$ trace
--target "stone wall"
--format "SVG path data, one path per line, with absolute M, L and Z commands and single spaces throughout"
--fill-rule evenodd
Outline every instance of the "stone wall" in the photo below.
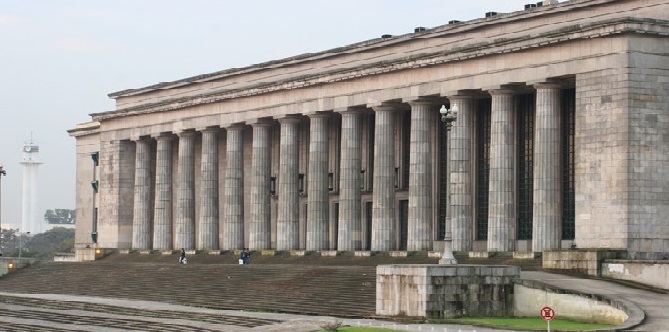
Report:
M 512 297 L 514 290 L 513 281 L 520 276 L 520 268 L 516 266 L 447 265 L 378 265 L 377 270 L 377 283 L 376 314 L 386 316 L 404 316 L 438 318 L 450 318 L 466 316 L 485 316 L 489 317 L 508 316 L 512 314 Z
M 629 57 L 630 67 L 627 80 L 628 128 L 628 155 L 629 163 L 626 171 L 628 180 L 627 204 L 628 208 L 628 243 L 629 259 L 661 259 L 669 250 L 669 229 L 666 218 L 669 213 L 669 160 L 669 119 L 667 112 L 669 105 L 669 58 L 666 51 L 669 47 L 669 41 L 665 38 L 652 38 L 645 36 L 630 38 L 630 50 Z
M 540 311 L 542 307 L 549 306 L 554 310 L 557 318 L 573 320 L 597 324 L 608 324 L 617 325 L 626 321 L 629 317 L 622 308 L 622 304 L 614 303 L 603 298 L 597 298 L 590 296 L 585 296 L 578 294 L 572 294 L 556 293 L 552 291 L 544 289 L 537 285 L 530 285 L 516 284 L 514 289 L 513 302 L 514 317 L 540 317 Z
M 613 260 L 602 263 L 601 276 L 615 279 L 631 281 L 648 285 L 654 287 L 669 290 L 669 261 L 665 260 L 659 261 L 641 261 L 619 260 Z
M 614 259 L 623 257 L 626 253 L 625 251 L 604 251 L 598 250 L 576 249 L 578 250 L 558 251 L 545 251 L 543 254 L 543 268 L 549 270 L 554 270 L 567 271 L 571 273 L 581 274 L 593 276 L 599 276 L 601 264 L 605 259 Z

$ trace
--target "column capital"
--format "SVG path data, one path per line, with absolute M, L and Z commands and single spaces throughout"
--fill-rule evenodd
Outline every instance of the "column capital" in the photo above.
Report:
M 175 138 L 174 134 L 170 132 L 161 132 L 163 133 L 153 134 L 150 136 L 158 141 L 159 140 L 167 141 L 165 140 L 174 140 Z
M 236 131 L 243 131 L 246 125 L 241 123 L 238 123 L 225 127 L 225 129 L 227 132 Z
M 488 93 L 493 96 L 498 95 L 513 95 L 517 93 L 517 90 L 506 88 L 501 88 L 497 89 L 493 89 L 487 90 Z
M 281 124 L 301 123 L 302 119 L 300 115 L 287 115 L 276 119 Z
M 192 130 L 186 130 L 176 133 L 179 138 L 188 138 L 193 137 L 196 135 L 196 131 Z
M 408 103 L 411 107 L 423 105 L 434 106 L 438 106 L 443 104 L 444 102 L 443 98 L 430 96 L 429 97 L 423 96 L 421 97 L 412 97 L 403 99 L 404 102 Z
M 150 140 L 150 136 L 146 135 L 142 135 L 140 136 L 131 136 L 130 140 L 136 142 L 146 142 L 149 138 Z
M 483 95 L 481 91 L 475 90 L 461 90 L 457 92 L 452 94 L 447 95 L 448 101 L 457 100 L 479 99 Z
M 364 106 L 354 106 L 350 107 L 347 107 L 335 109 L 334 111 L 341 114 L 361 114 L 366 111 L 368 110 L 368 108 Z
M 400 110 L 404 108 L 403 104 L 398 102 L 384 102 L 379 104 L 371 105 L 371 107 L 375 112 L 386 111 L 395 111 Z
M 268 118 L 258 118 L 256 119 L 251 119 L 246 121 L 246 124 L 254 127 L 271 126 L 272 124 L 272 119 Z
M 206 132 L 210 132 L 217 133 L 221 131 L 220 127 L 216 126 L 208 126 L 210 127 L 201 128 L 196 130 L 203 133 Z
M 538 90 L 541 89 L 561 89 L 563 88 L 563 84 L 561 84 L 558 82 L 538 82 L 533 84 L 533 87 Z
M 331 112 L 315 112 L 317 113 L 308 114 L 306 115 L 310 118 L 329 118 L 333 115 L 332 114 Z

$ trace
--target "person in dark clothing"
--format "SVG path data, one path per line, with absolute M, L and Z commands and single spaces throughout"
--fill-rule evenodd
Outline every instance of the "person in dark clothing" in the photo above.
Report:
M 248 249 L 245 248 L 240 254 L 240 259 L 242 263 L 243 264 L 245 265 L 250 263 L 250 254 L 248 250 Z
M 179 263 L 182 264 L 186 264 L 187 260 L 186 259 L 186 253 L 184 247 L 183 249 L 182 247 L 181 252 L 179 259 Z

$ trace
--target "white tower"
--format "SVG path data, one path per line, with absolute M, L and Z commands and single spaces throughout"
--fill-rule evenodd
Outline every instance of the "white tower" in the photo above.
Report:
M 22 210 L 22 223 L 19 231 L 22 233 L 30 232 L 32 234 L 42 233 L 43 216 L 37 215 L 37 184 L 38 166 L 43 163 L 38 160 L 39 147 L 30 140 L 31 142 L 23 145 L 22 148 L 23 157 L 20 163 L 23 167 Z

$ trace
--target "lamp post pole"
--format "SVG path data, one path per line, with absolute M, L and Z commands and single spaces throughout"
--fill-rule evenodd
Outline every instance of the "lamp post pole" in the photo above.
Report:
M 2 201 L 1 197 L 2 191 L 1 187 L 2 181 L 2 177 L 5 176 L 6 176 L 6 172 L 4 169 L 3 165 L 0 165 L 0 255 L 2 251 L 2 205 Z
M 27 232 L 23 233 L 19 232 L 19 250 L 18 255 L 19 261 L 21 260 L 22 252 L 22 248 L 23 244 L 24 236 L 26 236 L 30 235 L 30 232 Z
M 440 260 L 439 259 L 439 264 L 446 265 L 453 265 L 458 263 L 452 251 L 451 207 L 450 192 L 450 188 L 448 188 L 447 193 L 448 197 L 447 202 L 447 207 L 445 223 L 444 251 Z M 446 147 L 447 155 L 451 156 L 450 143 L 451 140 L 450 135 L 451 129 L 457 118 L 458 108 L 457 104 L 454 103 L 449 110 L 444 106 L 440 109 L 441 119 L 444 123 L 446 127 Z M 447 178 L 447 186 L 450 186 L 451 163 L 450 158 L 447 158 L 447 170 L 446 174 Z

